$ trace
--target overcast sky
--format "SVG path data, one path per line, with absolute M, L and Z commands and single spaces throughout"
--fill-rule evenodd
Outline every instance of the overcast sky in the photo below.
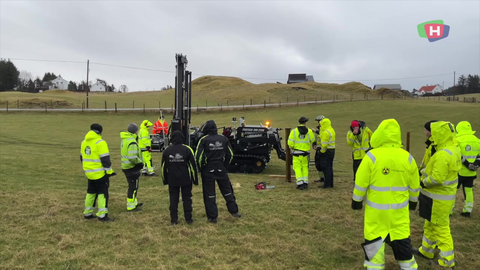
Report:
M 289 73 L 306 73 L 313 76 L 317 82 L 345 83 L 341 80 L 356 80 L 370 86 L 381 83 L 400 83 L 404 89 L 418 88 L 427 84 L 445 84 L 445 89 L 453 84 L 453 74 L 480 74 L 480 1 L 226 1 L 8 1 L 0 0 L 0 58 L 11 58 L 19 70 L 26 70 L 40 77 L 46 72 L 54 72 L 69 80 L 78 81 L 86 79 L 86 60 L 90 59 L 90 79 L 100 78 L 116 86 L 127 85 L 132 92 L 158 89 L 168 84 L 174 86 L 175 53 L 185 53 L 189 62 L 187 69 L 192 71 L 195 79 L 201 75 L 219 75 L 240 77 L 255 83 L 286 82 Z M 427 21 L 440 19 L 450 26 L 449 36 L 445 39 L 434 42 L 418 37 L 417 24 Z M 68 63 L 21 61 L 13 58 L 70 61 L 79 61 L 85 63 Z M 137 70 L 93 64 L 99 63 L 159 70 L 155 71 Z M 438 76 L 412 79 L 407 78 L 447 73 Z

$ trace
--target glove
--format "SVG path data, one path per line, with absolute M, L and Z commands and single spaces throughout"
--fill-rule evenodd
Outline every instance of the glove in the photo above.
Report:
M 110 174 L 107 174 L 108 177 L 112 177 L 118 175 L 114 172 Z
M 362 202 L 358 202 L 352 199 L 352 203 L 351 206 L 353 210 L 360 210 L 364 207 L 363 206 Z
M 409 210 L 415 210 L 417 205 L 417 202 L 411 202 L 410 200 L 409 205 Z
M 479 166 L 474 164 L 475 163 L 471 163 L 468 165 L 468 169 L 472 171 L 477 171 L 479 168 Z
M 153 152 L 152 151 L 150 146 L 148 146 L 146 147 L 149 152 Z

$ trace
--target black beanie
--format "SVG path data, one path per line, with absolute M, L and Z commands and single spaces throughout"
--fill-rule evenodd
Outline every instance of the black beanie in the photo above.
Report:
M 100 124 L 95 123 L 91 125 L 90 128 L 93 132 L 94 131 L 99 134 L 102 134 L 103 128 Z
M 431 123 L 438 122 L 437 120 L 433 120 L 426 122 L 424 126 L 425 129 L 431 132 Z

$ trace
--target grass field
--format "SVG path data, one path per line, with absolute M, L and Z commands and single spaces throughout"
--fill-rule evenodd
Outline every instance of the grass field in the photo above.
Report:
M 170 226 L 167 187 L 162 185 L 160 177 L 141 178 L 138 199 L 145 204 L 143 212 L 126 213 L 126 198 L 127 184 L 120 168 L 120 143 L 119 132 L 124 130 L 129 122 L 140 123 L 143 119 L 156 120 L 157 114 L 95 113 L 0 113 L 0 168 L 3 188 L 2 201 L 4 212 L 0 224 L 0 269 L 332 269 L 362 269 L 364 255 L 360 245 L 363 241 L 363 212 L 350 210 L 352 188 L 351 153 L 344 139 L 351 119 L 363 119 L 373 131 L 383 119 L 394 118 L 401 124 L 404 142 L 406 132 L 411 131 L 411 152 L 419 164 L 425 150 L 423 124 L 432 119 L 451 121 L 455 124 L 462 120 L 469 120 L 474 128 L 480 131 L 480 118 L 473 112 L 479 110 L 479 105 L 451 102 L 425 102 L 418 100 L 385 100 L 341 103 L 223 113 L 202 113 L 193 115 L 193 124 L 199 125 L 206 120 L 215 119 L 219 126 L 230 125 L 231 117 L 245 116 L 247 124 L 257 124 L 269 120 L 274 127 L 295 127 L 300 115 L 312 119 L 307 125 L 313 128 L 316 124 L 312 121 L 319 113 L 329 117 L 337 134 L 337 149 L 334 166 L 336 188 L 328 190 L 317 189 L 313 181 L 308 191 L 297 191 L 294 183 L 268 178 L 268 174 L 284 174 L 285 163 L 274 158 L 262 175 L 230 175 L 242 217 L 236 220 L 229 215 L 221 195 L 217 200 L 219 207 L 219 221 L 216 225 L 207 223 L 202 198 L 201 186 L 193 186 L 194 224 L 188 225 L 181 218 L 179 226 Z M 109 215 L 117 220 L 113 223 L 104 224 L 94 220 L 85 221 L 82 214 L 87 182 L 82 171 L 79 159 L 79 146 L 90 125 L 95 122 L 102 124 L 104 128 L 103 137 L 109 145 L 114 170 L 119 174 L 111 179 Z M 459 192 L 454 215 L 451 219 L 457 265 L 457 269 L 480 269 L 480 193 L 475 189 L 475 205 L 472 219 L 460 217 L 463 195 Z M 412 211 L 411 237 L 414 247 L 421 244 L 423 221 Z M 255 191 L 252 184 L 265 180 L 277 188 L 264 191 Z M 388 247 L 386 269 L 399 269 Z M 161 154 L 153 153 L 154 165 L 159 168 Z M 428 269 L 426 261 L 417 257 L 420 269 Z M 317 177 L 312 171 L 311 181 Z
M 334 84 L 310 82 L 294 84 L 278 84 L 274 83 L 254 84 L 235 77 L 219 77 L 205 76 L 197 79 L 192 82 L 193 99 L 192 106 L 217 106 L 221 103 L 225 106 L 229 105 L 256 104 L 271 103 L 304 101 L 342 99 L 363 99 L 368 93 L 371 98 L 380 98 L 379 92 L 374 92 L 361 83 L 353 82 L 342 84 Z M 170 108 L 174 103 L 174 89 L 162 91 L 137 92 L 125 93 L 110 93 L 90 92 L 89 97 L 89 108 L 104 108 L 107 101 L 107 108 L 114 108 L 116 102 L 118 108 L 142 108 L 145 104 L 145 108 Z M 86 102 L 86 94 L 59 90 L 49 90 L 42 93 L 0 92 L 0 108 L 5 108 L 8 100 L 10 108 L 39 108 L 46 104 L 50 108 L 82 108 L 82 102 Z M 388 90 L 382 91 L 385 99 L 393 98 L 393 92 Z

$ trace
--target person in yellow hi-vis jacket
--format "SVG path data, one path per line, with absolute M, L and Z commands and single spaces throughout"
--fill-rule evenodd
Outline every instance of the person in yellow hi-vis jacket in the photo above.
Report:
M 312 130 L 306 127 L 305 124 L 309 119 L 305 117 L 301 117 L 299 120 L 299 125 L 294 129 L 291 132 L 288 139 L 288 147 L 292 149 L 291 153 L 293 157 L 293 168 L 295 172 L 297 187 L 297 189 L 302 190 L 308 188 L 308 184 L 309 182 L 308 178 L 309 162 L 310 151 L 314 143 L 315 145 L 315 135 Z
M 319 186 L 319 188 L 334 188 L 333 162 L 335 154 L 335 147 L 336 134 L 331 124 L 331 120 L 327 118 L 323 118 L 319 123 L 320 127 L 319 142 L 317 139 L 317 143 L 316 148 L 320 147 L 320 158 L 319 156 L 320 166 L 324 173 L 325 180 L 324 181 L 324 185 Z
M 431 123 L 438 122 L 437 120 L 433 120 L 426 122 L 424 125 L 424 131 L 427 138 L 425 142 L 426 146 L 427 146 L 425 152 L 421 165 L 419 167 L 419 172 L 426 167 L 431 157 L 436 152 L 436 148 L 432 138 L 431 135 Z M 420 175 L 421 177 L 421 172 Z
M 152 159 L 151 154 L 151 140 L 149 134 L 149 127 L 153 126 L 153 125 L 150 121 L 146 120 L 144 120 L 141 125 L 140 130 L 139 140 L 138 143 L 142 153 L 143 160 L 144 166 L 142 172 L 142 174 L 150 176 L 154 176 L 155 174 L 154 172 Z
M 415 254 L 431 260 L 434 258 L 434 251 L 437 246 L 440 250 L 440 259 L 434 262 L 443 267 L 455 267 L 453 239 L 450 230 L 450 222 L 449 215 L 455 203 L 458 180 L 458 173 L 462 167 L 461 158 L 461 153 L 456 138 L 454 126 L 451 123 L 443 121 L 431 123 L 432 140 L 436 148 L 436 153 L 432 155 L 425 169 L 421 171 L 422 175 L 420 183 L 421 187 L 419 201 L 420 207 L 419 215 L 425 219 L 424 230 L 424 234 L 421 247 L 413 250 Z
M 480 141 L 474 134 L 476 133 L 472 129 L 470 123 L 466 121 L 462 121 L 457 124 L 456 128 L 457 134 L 457 138 L 462 155 L 462 167 L 459 172 L 459 182 L 457 188 L 458 190 L 462 185 L 465 199 L 464 207 L 461 215 L 465 217 L 470 217 L 472 212 L 474 203 L 473 188 L 473 183 L 476 178 L 478 168 L 473 164 L 480 153 Z
M 85 174 L 88 180 L 88 184 L 87 193 L 85 201 L 84 219 L 89 219 L 96 218 L 93 214 L 95 209 L 94 205 L 96 200 L 98 205 L 98 211 L 96 215 L 100 221 L 107 222 L 115 221 L 108 217 L 109 177 L 116 175 L 111 166 L 110 156 L 107 143 L 102 138 L 103 127 L 96 123 L 91 125 L 90 130 L 86 135 L 81 144 L 80 160 L 81 160 Z
M 362 209 L 362 202 L 365 201 L 364 236 L 366 243 L 362 244 L 365 254 L 364 266 L 368 269 L 385 269 L 384 251 L 386 242 L 392 247 L 394 255 L 402 270 L 419 268 L 413 255 L 410 237 L 410 221 L 409 210 L 415 210 L 418 200 L 420 188 L 418 178 L 417 165 L 413 157 L 406 151 L 402 149 L 401 132 L 398 122 L 394 119 L 387 119 L 382 122 L 372 136 L 371 141 L 372 148 L 362 160 L 357 172 L 352 201 L 352 209 L 357 210 Z
M 370 140 L 372 135 L 372 131 L 367 127 L 364 121 L 357 120 L 353 120 L 350 125 L 350 129 L 347 134 L 347 143 L 352 149 L 353 168 L 353 172 L 354 178 L 353 179 L 355 182 L 355 175 L 362 160 L 366 153 L 370 147 Z

